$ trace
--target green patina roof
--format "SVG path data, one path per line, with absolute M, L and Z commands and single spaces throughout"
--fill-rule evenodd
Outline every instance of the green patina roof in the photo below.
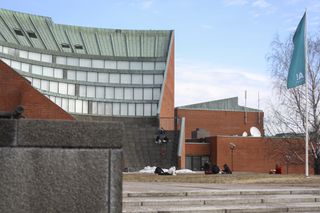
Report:
M 51 18 L 42 16 L 34 15 L 2 9 L 0 9 L 0 42 L 5 42 L 16 45 L 47 50 L 85 54 L 118 57 L 143 57 L 166 58 L 170 41 L 172 30 L 130 30 L 108 29 L 73 26 L 67 25 L 55 24 Z M 37 38 L 30 37 L 27 32 L 34 32 Z M 23 35 L 17 35 L 14 29 L 22 31 Z M 62 47 L 62 44 L 69 44 L 69 48 Z M 75 46 L 76 45 L 81 45 L 82 49 Z
M 233 97 L 231 98 L 230 98 L 201 103 L 188 105 L 184 106 L 176 107 L 179 109 L 186 109 L 203 110 L 207 110 L 226 111 L 231 111 L 250 112 L 262 112 L 262 110 L 255 109 L 241 106 L 238 105 L 238 97 Z

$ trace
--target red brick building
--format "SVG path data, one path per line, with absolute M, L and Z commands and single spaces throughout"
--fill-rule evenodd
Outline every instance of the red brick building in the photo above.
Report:
M 56 119 L 71 120 L 75 120 L 72 116 L 50 100 L 50 99 L 43 95 L 31 85 L 29 81 L 23 77 L 10 67 L 0 60 L 0 111 L 10 112 L 14 111 L 16 107 L 20 105 L 23 106 L 24 110 L 23 117 L 31 119 Z
M 277 138 L 264 137 L 263 112 L 259 110 L 241 106 L 238 105 L 238 98 L 231 98 L 221 100 L 191 105 L 179 107 L 175 109 L 176 116 L 180 122 L 177 122 L 177 128 L 184 132 L 179 143 L 179 167 L 200 170 L 204 163 L 208 160 L 213 165 L 217 165 L 221 168 L 224 164 L 228 164 L 232 170 L 240 172 L 259 172 L 266 173 L 275 168 L 276 164 L 280 165 L 284 173 L 304 173 L 304 155 L 303 140 L 299 139 Z M 260 131 L 250 130 L 253 126 Z M 184 123 L 182 128 L 179 126 L 182 120 Z M 293 149 L 297 150 L 296 154 L 291 153 Z M 262 136 L 257 135 L 258 131 Z

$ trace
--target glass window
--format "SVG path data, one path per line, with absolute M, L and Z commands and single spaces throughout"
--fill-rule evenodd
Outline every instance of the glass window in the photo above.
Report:
M 157 104 L 152 104 L 152 116 L 156 116 L 158 112 L 157 113 L 158 108 L 157 110 Z
M 65 65 L 67 62 L 66 61 L 66 57 L 57 56 L 56 58 L 56 62 L 57 64 L 61 64 Z
M 62 106 L 62 99 L 60 97 L 56 97 L 55 103 L 60 107 Z
M 86 86 L 82 85 L 80 85 L 79 88 L 79 96 L 84 97 L 86 97 Z
M 134 100 L 142 100 L 142 88 L 134 88 Z
M 77 58 L 67 57 L 67 65 L 74 66 L 79 66 L 79 58 Z
M 42 54 L 41 61 L 49 63 L 52 63 L 52 55 Z
M 108 74 L 106 73 L 98 73 L 98 82 L 103 83 L 108 83 Z
M 83 101 L 83 112 L 84 114 L 88 114 L 88 101 Z
M 40 61 L 41 57 L 41 54 L 39 53 L 29 52 L 29 59 L 33 60 Z
M 100 115 L 104 115 L 104 103 L 102 102 L 98 102 L 97 106 L 98 104 L 98 114 Z
M 129 100 L 133 100 L 133 88 L 124 88 L 124 99 Z
M 91 59 L 84 59 L 80 58 L 80 66 L 85 67 L 91 67 Z
M 29 64 L 23 63 L 21 65 L 21 70 L 25 72 L 29 72 Z
M 49 99 L 53 102 L 55 102 L 55 96 L 49 96 Z
M 75 93 L 75 84 L 68 84 L 68 95 L 73 95 L 74 97 Z
M 121 74 L 121 82 L 119 83 L 124 84 L 131 84 L 131 75 L 129 74 Z
M 8 51 L 8 47 L 3 47 L 3 53 L 8 54 L 9 50 Z
M 69 112 L 73 113 L 74 111 L 75 113 L 75 100 L 73 99 L 69 99 Z
M 130 62 L 130 69 L 133 70 L 142 70 L 142 63 L 140 62 Z
M 17 70 L 21 70 L 21 63 L 17 61 L 13 61 L 12 59 L 11 64 L 11 66 L 12 68 Z
M 68 99 L 64 98 L 62 98 L 62 109 L 66 111 L 68 111 Z
M 62 94 L 67 94 L 68 93 L 67 90 L 67 86 L 68 88 L 67 83 L 61 83 L 60 81 L 59 86 L 59 93 Z
M 117 69 L 128 70 L 129 68 L 129 62 L 127 61 L 118 61 L 117 64 Z
M 118 74 L 110 74 L 110 83 L 117 83 L 118 84 L 120 79 L 120 75 Z
M 58 91 L 58 83 L 53 81 L 50 81 L 50 92 L 52 92 L 57 93 Z
M 153 91 L 153 100 L 159 100 L 160 98 L 161 93 L 160 90 L 161 92 L 160 88 L 154 88 Z
M 144 88 L 144 92 L 143 90 L 144 94 L 143 93 L 144 100 L 152 100 L 152 89 L 150 88 Z
M 54 76 L 54 72 L 53 68 L 47 67 L 43 67 L 43 74 L 44 76 L 53 77 Z
M 0 59 L 5 63 L 10 66 L 11 60 L 3 58 Z
M 87 86 L 87 97 L 95 98 L 95 87 L 93 86 Z
M 121 103 L 120 108 L 121 109 L 120 114 L 123 116 L 127 116 L 128 112 L 128 105 L 125 103 Z
M 120 104 L 118 103 L 113 103 L 113 115 L 120 115 Z
M 76 100 L 75 102 L 76 108 L 75 112 L 78 113 L 82 113 L 82 100 Z
M 42 75 L 42 67 L 41 66 L 33 65 L 32 66 L 32 72 L 33 74 Z
M 16 50 L 13 48 L 8 48 L 8 54 L 14 56 L 15 56 Z
M 103 99 L 104 97 L 104 89 L 105 91 L 104 87 L 96 87 L 96 98 L 99 98 Z
M 143 70 L 154 70 L 154 62 L 143 62 Z
M 33 79 L 32 83 L 33 87 L 40 89 L 41 87 L 40 79 Z
M 32 82 L 32 78 L 28 77 L 25 77 L 27 81 L 29 81 L 30 84 Z
M 115 99 L 123 99 L 123 88 L 115 88 Z
M 144 116 L 151 116 L 151 104 L 144 104 Z
M 155 82 L 153 83 L 158 84 L 162 84 L 163 82 L 163 75 L 156 75 L 155 74 L 154 79 Z
M 153 75 L 143 75 L 143 84 L 153 84 Z
M 77 76 L 76 77 L 78 81 L 86 81 L 86 72 L 82 71 L 77 71 Z
M 137 74 L 133 74 L 132 77 L 132 84 L 142 84 L 142 75 Z
M 76 80 L 76 71 L 68 70 L 67 73 L 67 79 L 72 80 Z
M 104 61 L 102 60 L 92 60 L 92 67 L 95 68 L 104 68 Z
M 128 104 L 128 115 L 131 116 L 135 116 L 135 104 L 130 104 L 132 103 Z
M 54 77 L 57 78 L 61 78 L 62 80 L 63 76 L 63 70 L 61 69 L 54 69 Z
M 49 81 L 45 80 L 41 80 L 41 89 L 47 91 L 49 91 Z
M 105 98 L 108 99 L 114 99 L 114 88 L 112 87 L 106 87 L 105 90 Z
M 97 114 L 98 112 L 97 102 L 92 102 L 92 114 Z
M 165 70 L 165 62 L 155 62 L 155 69 L 158 70 Z
M 105 63 L 105 68 L 110 69 L 116 69 L 117 68 L 116 61 L 110 61 L 106 60 Z
M 136 104 L 136 115 L 139 116 L 143 116 L 143 104 Z
M 88 81 L 91 82 L 97 82 L 97 73 L 95 72 L 89 72 L 87 73 L 88 77 Z
M 19 57 L 23 58 L 28 59 L 28 52 L 27 51 L 19 50 Z
M 0 46 L 0 52 L 3 52 L 3 48 L 4 47 Z
M 105 115 L 112 115 L 112 104 L 110 103 L 106 103 L 105 106 Z

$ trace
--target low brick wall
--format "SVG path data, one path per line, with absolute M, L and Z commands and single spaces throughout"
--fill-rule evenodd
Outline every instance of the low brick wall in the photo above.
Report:
M 121 124 L 117 123 L 91 122 L 35 120 L 20 119 L 22 120 L 0 120 L 0 212 L 21 212 L 25 213 L 44 212 L 66 212 L 70 213 L 89 212 L 122 212 L 122 206 L 122 142 L 123 128 Z

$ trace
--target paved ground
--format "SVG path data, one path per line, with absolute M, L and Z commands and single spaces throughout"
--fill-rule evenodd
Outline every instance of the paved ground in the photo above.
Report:
M 196 183 L 184 183 L 162 182 L 126 182 L 126 180 L 123 184 L 123 193 L 134 192 L 170 192 L 193 191 L 200 191 L 223 190 L 253 190 L 262 189 L 260 190 L 277 189 L 289 190 L 300 189 L 320 189 L 320 186 L 317 187 L 313 186 L 303 185 L 299 185 L 293 186 L 295 185 L 277 184 L 274 185 L 270 184 L 216 184 L 200 183 L 202 184 Z

